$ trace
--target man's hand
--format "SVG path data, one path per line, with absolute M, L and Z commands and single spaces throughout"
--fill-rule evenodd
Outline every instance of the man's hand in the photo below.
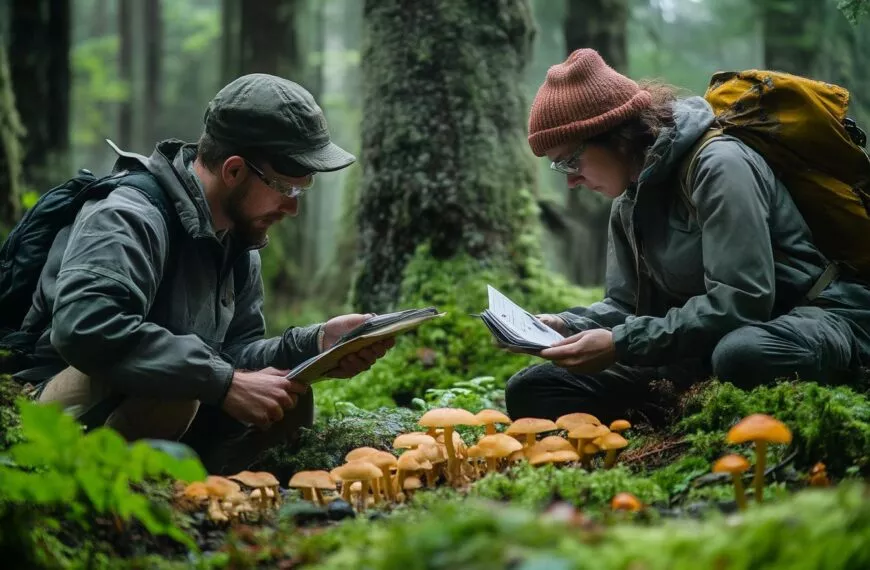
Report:
M 592 329 L 576 334 L 554 344 L 549 348 L 543 350 L 538 354 L 543 358 L 550 360 L 555 364 L 577 373 L 596 373 L 602 371 L 616 362 L 616 353 L 611 331 L 604 329 Z
M 389 348 L 394 346 L 395 340 L 391 338 L 376 343 L 351 354 L 344 356 L 339 362 L 337 367 L 331 371 L 327 375 L 334 378 L 350 378 L 370 368 L 374 362 L 383 356 Z M 364 323 L 366 319 L 371 318 L 374 314 L 351 314 L 334 317 L 325 323 L 322 349 L 326 350 L 334 346 L 340 337 Z
M 289 371 L 267 368 L 262 370 L 249 372 L 236 371 L 229 389 L 223 403 L 223 410 L 236 420 L 263 428 L 283 419 L 285 412 L 295 407 L 298 399 L 298 395 L 307 392 L 307 386 L 283 378 Z
M 556 315 L 550 314 L 538 314 L 536 318 L 565 337 L 570 332 L 564 320 Z

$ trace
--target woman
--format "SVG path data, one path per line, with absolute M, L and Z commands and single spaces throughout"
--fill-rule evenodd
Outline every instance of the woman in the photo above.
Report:
M 552 417 L 583 410 L 608 421 L 648 402 L 651 382 L 665 378 L 682 387 L 712 375 L 747 388 L 788 376 L 821 382 L 854 378 L 870 353 L 870 289 L 831 273 L 829 263 L 812 242 L 811 233 L 785 188 L 776 178 L 761 156 L 734 137 L 719 136 L 701 150 L 689 184 L 692 207 L 679 187 L 682 161 L 714 120 L 712 109 L 702 97 L 677 98 L 675 88 L 654 84 L 639 85 L 610 68 L 593 49 L 579 49 L 561 64 L 551 67 L 531 107 L 528 141 L 534 153 L 553 160 L 552 168 L 566 175 L 569 188 L 583 187 L 612 198 L 604 301 L 540 318 L 568 338 L 539 354 L 550 362 L 519 371 L 507 384 L 507 407 L 511 417 Z

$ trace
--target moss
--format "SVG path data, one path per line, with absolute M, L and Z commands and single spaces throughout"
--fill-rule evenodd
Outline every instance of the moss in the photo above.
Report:
M 576 528 L 549 520 L 533 510 L 476 501 L 444 501 L 426 506 L 426 510 L 408 509 L 385 521 L 375 523 L 356 521 L 342 525 L 333 531 L 304 539 L 299 546 L 296 561 L 312 563 L 311 569 L 330 570 L 365 568 L 439 569 L 538 568 L 595 568 L 600 570 L 634 568 L 679 570 L 700 568 L 747 569 L 751 568 L 786 569 L 808 568 L 845 569 L 870 567 L 870 503 L 866 486 L 849 485 L 836 490 L 808 490 L 782 501 L 753 508 L 738 517 L 727 518 L 713 514 L 702 521 L 668 521 L 652 526 L 615 523 L 611 528 L 591 525 Z
M 561 498 L 587 511 L 605 508 L 613 496 L 620 492 L 631 492 L 646 504 L 663 501 L 668 497 L 662 488 L 649 479 L 632 474 L 621 465 L 609 470 L 560 469 L 552 466 L 534 467 L 526 463 L 509 468 L 505 473 L 492 474 L 472 484 L 469 495 L 496 500 L 508 500 L 513 503 L 529 507 L 540 508 L 554 498 Z
M 708 443 L 724 440 L 726 431 L 743 417 L 753 413 L 766 413 L 782 421 L 793 431 L 793 446 L 770 446 L 775 459 L 781 458 L 792 449 L 796 450 L 795 465 L 804 469 L 819 461 L 824 461 L 830 473 L 841 475 L 854 465 L 866 475 L 870 469 L 870 401 L 866 396 L 846 387 L 824 387 L 812 382 L 784 382 L 771 386 L 759 387 L 748 392 L 739 389 L 729 383 L 711 382 L 705 388 L 694 393 L 684 404 L 685 417 L 676 427 L 677 432 L 693 434 L 696 439 L 693 449 L 711 459 Z M 742 446 L 734 449 L 746 449 Z
M 4 451 L 14 444 L 22 440 L 22 436 L 20 424 L 20 415 L 17 407 L 15 403 L 18 398 L 23 396 L 21 386 L 8 375 L 0 375 L 0 451 Z
M 430 256 L 428 248 L 422 246 L 407 267 L 400 306 L 404 308 L 434 305 L 448 314 L 442 319 L 425 324 L 414 332 L 400 336 L 395 347 L 370 370 L 348 381 L 331 380 L 315 385 L 315 398 L 321 413 L 332 414 L 336 402 L 348 401 L 367 409 L 388 405 L 409 405 L 414 398 L 424 398 L 426 390 L 449 388 L 457 383 L 478 377 L 492 376 L 501 387 L 512 374 L 533 363 L 542 362 L 539 358 L 507 352 L 495 346 L 491 334 L 480 320 L 468 315 L 477 313 L 487 306 L 486 284 L 491 284 L 532 312 L 553 312 L 601 299 L 601 290 L 574 288 L 563 279 L 547 272 L 535 263 L 528 263 L 524 274 L 518 276 L 507 267 L 480 261 L 464 254 L 447 261 L 437 261 Z
M 259 457 L 252 468 L 272 472 L 284 483 L 298 470 L 329 470 L 343 463 L 345 455 L 354 448 L 368 446 L 391 451 L 394 438 L 399 434 L 421 429 L 416 423 L 419 416 L 418 412 L 400 408 L 384 408 L 373 411 L 366 411 L 345 403 L 334 416 L 328 418 L 320 417 L 311 428 L 303 431 L 297 444 L 290 446 L 280 446 L 269 450 Z

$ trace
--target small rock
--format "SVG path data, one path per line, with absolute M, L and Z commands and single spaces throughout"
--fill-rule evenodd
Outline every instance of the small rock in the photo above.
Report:
M 356 516 L 356 514 L 351 505 L 347 502 L 341 499 L 336 499 L 328 504 L 326 511 L 329 519 L 335 521 L 341 520 L 347 518 L 352 518 Z

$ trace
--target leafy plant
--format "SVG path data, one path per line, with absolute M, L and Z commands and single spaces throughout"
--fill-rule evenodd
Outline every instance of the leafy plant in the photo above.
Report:
M 152 535 L 165 535 L 195 550 L 197 545 L 171 521 L 171 510 L 160 508 L 131 487 L 167 475 L 176 479 L 191 481 L 204 479 L 206 473 L 196 457 L 177 458 L 142 441 L 129 445 L 113 430 L 102 427 L 85 434 L 79 423 L 55 406 L 18 400 L 23 440 L 12 446 L 0 460 L 0 526 L 12 529 L 10 522 L 30 518 L 32 523 L 42 528 L 58 529 L 71 527 L 89 531 L 97 519 L 109 517 L 120 527 L 134 518 Z M 26 540 L 19 531 L 3 536 L 7 540 Z M 161 442 L 164 449 L 174 446 L 185 449 L 182 445 Z

